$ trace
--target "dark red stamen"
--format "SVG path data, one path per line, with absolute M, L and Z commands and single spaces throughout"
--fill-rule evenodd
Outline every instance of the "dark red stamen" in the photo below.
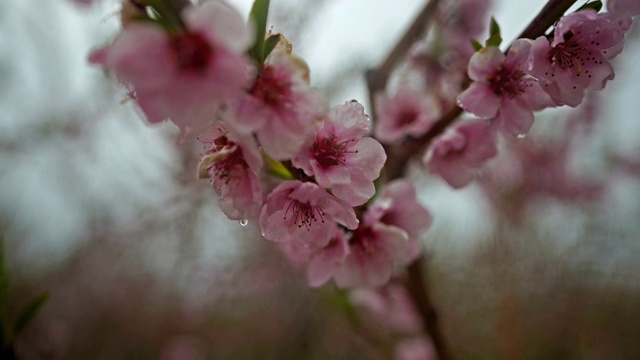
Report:
M 283 76 L 276 73 L 271 66 L 265 66 L 260 73 L 249 93 L 260 100 L 267 105 L 276 108 L 280 107 L 283 103 L 291 87 L 291 82 Z
M 299 228 L 306 227 L 309 231 L 312 224 L 320 219 L 322 223 L 326 222 L 324 218 L 325 214 L 321 207 L 319 206 L 310 205 L 309 203 L 302 203 L 296 200 L 290 200 L 289 204 L 285 212 L 284 219 L 285 221 L 290 211 L 291 211 L 294 217 L 294 223 L 298 225 Z
M 346 140 L 338 143 L 334 134 L 326 137 L 316 139 L 311 148 L 314 157 L 322 167 L 328 167 L 338 165 L 344 165 L 346 160 L 346 154 L 357 153 L 357 151 L 348 150 L 350 143 L 355 141 L 354 139 Z
M 184 71 L 203 72 L 207 69 L 211 58 L 213 54 L 213 49 L 207 40 L 201 35 L 197 33 L 181 33 L 170 37 L 170 45 L 175 55 L 176 62 L 179 69 Z

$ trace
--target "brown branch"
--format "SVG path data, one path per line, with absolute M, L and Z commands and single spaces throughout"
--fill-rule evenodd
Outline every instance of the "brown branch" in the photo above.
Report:
M 371 108 L 371 115 L 375 113 L 374 101 L 374 97 L 377 92 L 384 90 L 390 77 L 392 72 L 397 65 L 404 57 L 416 41 L 420 39 L 426 31 L 429 21 L 436 12 L 439 0 L 430 0 L 418 15 L 400 40 L 387 56 L 380 66 L 375 69 L 370 69 L 366 74 L 366 78 L 369 91 L 369 101 Z
M 377 92 L 384 90 L 392 71 L 410 48 L 424 33 L 431 17 L 436 11 L 438 0 L 430 0 L 403 37 L 378 69 L 369 70 L 366 74 L 371 108 L 371 116 L 375 116 L 375 96 Z M 423 263 L 425 258 L 421 256 L 408 267 L 408 275 L 407 288 L 415 302 L 420 313 L 425 331 L 431 338 L 438 356 L 439 360 L 448 360 L 452 359 L 439 325 L 437 315 L 425 281 Z M 385 146 L 388 158 L 383 171 L 383 181 L 389 181 L 403 176 L 410 159 L 428 146 L 434 138 L 446 130 L 459 116 L 463 111 L 460 107 L 454 106 L 449 111 L 445 112 L 426 134 L 418 138 L 407 138 L 403 143 L 392 146 Z M 533 39 L 544 34 L 577 0 L 550 0 L 519 37 Z M 469 84 L 468 80 L 461 88 L 466 88 Z
M 408 273 L 407 288 L 417 306 L 421 316 L 425 332 L 430 336 L 439 360 L 448 360 L 453 359 L 447 347 L 440 328 L 437 315 L 425 285 L 424 274 L 424 269 L 422 268 L 423 258 L 421 257 L 412 263 L 408 268 Z
M 518 38 L 534 39 L 545 34 L 546 30 L 555 24 L 555 22 L 578 0 L 550 0 L 519 36 Z

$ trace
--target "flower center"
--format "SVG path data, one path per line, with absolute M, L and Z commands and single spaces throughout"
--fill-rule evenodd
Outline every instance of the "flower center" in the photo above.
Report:
M 373 233 L 370 227 L 359 227 L 353 231 L 351 238 L 349 239 L 349 243 L 353 249 L 357 249 L 367 254 L 375 253 L 376 247 L 374 243 L 374 238 Z
M 258 76 L 250 92 L 250 94 L 269 106 L 276 108 L 281 107 L 291 87 L 291 83 L 282 76 L 275 73 L 274 69 L 270 66 L 265 66 Z
M 408 126 L 412 124 L 418 119 L 419 113 L 414 109 L 404 109 L 397 118 L 397 124 L 400 126 Z
M 576 68 L 576 75 L 579 76 L 582 72 L 582 67 L 586 64 L 581 54 L 583 49 L 572 32 L 569 31 L 563 35 L 564 42 L 559 44 L 552 48 L 549 54 L 549 60 L 551 64 L 559 66 L 562 70 L 566 70 Z
M 501 67 L 500 69 L 489 82 L 492 90 L 496 96 L 507 96 L 510 98 L 515 98 L 523 94 L 529 85 L 524 77 L 525 73 L 519 70 L 514 71 Z
M 349 143 L 355 141 L 354 139 L 346 140 L 339 143 L 336 139 L 336 135 L 332 135 L 324 137 L 320 139 L 316 139 L 311 148 L 315 158 L 321 166 L 328 167 L 338 165 L 344 165 L 346 160 L 346 154 L 352 153 L 356 153 L 359 151 L 347 151 Z
M 206 39 L 201 35 L 197 33 L 183 33 L 172 36 L 169 41 L 171 49 L 173 50 L 178 68 L 183 71 L 204 72 L 207 68 L 210 60 L 213 54 L 213 49 Z
M 214 154 L 219 154 L 221 157 L 212 163 L 207 170 L 211 173 L 218 179 L 222 180 L 222 183 L 227 184 L 235 177 L 230 175 L 235 167 L 240 166 L 243 168 L 248 168 L 248 165 L 244 159 L 242 149 L 233 142 L 228 140 L 224 135 L 214 140 L 215 147 L 212 152 Z
M 312 224 L 320 219 L 323 224 L 325 222 L 324 218 L 325 214 L 320 206 L 314 206 L 307 203 L 302 203 L 296 200 L 290 200 L 289 204 L 285 212 L 284 219 L 285 221 L 291 212 L 294 219 L 294 224 L 297 224 L 299 228 L 306 227 L 309 231 Z

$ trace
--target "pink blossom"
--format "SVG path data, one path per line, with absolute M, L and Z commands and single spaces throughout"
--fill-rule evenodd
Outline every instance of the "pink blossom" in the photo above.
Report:
M 378 141 L 372 138 L 362 136 L 370 132 L 370 123 L 362 105 L 356 102 L 348 102 L 332 109 L 322 123 L 317 126 L 315 137 L 310 137 L 302 151 L 292 159 L 293 165 L 302 169 L 309 176 L 314 176 L 318 184 L 331 190 L 334 195 L 353 206 L 362 205 L 376 193 L 373 181 L 378 177 L 386 159 L 386 155 L 382 146 Z
M 592 10 L 584 10 L 566 16 L 560 19 L 556 26 L 553 40 L 550 44 L 544 35 L 536 39 L 533 44 L 528 62 L 528 66 L 532 75 L 538 78 L 544 89 L 558 105 L 568 105 L 574 107 L 581 103 L 586 89 L 593 90 L 602 90 L 605 86 L 607 81 L 615 77 L 614 70 L 609 61 L 619 54 L 622 50 L 624 42 L 624 34 L 630 27 L 632 22 L 630 18 L 615 18 L 607 14 L 598 14 Z
M 448 63 L 464 63 L 465 65 L 474 52 L 474 48 L 471 44 L 470 39 L 478 38 L 486 30 L 489 23 L 488 12 L 492 2 L 491 0 L 463 0 L 461 1 L 450 1 L 440 2 L 442 11 L 438 12 L 438 21 L 442 23 L 441 28 L 442 34 L 439 38 L 447 40 L 442 42 L 442 46 L 452 49 L 454 53 L 450 55 Z
M 234 106 L 237 116 L 237 120 L 234 124 L 239 132 L 255 132 L 261 145 L 270 156 L 277 160 L 287 160 L 300 150 L 307 136 L 313 131 L 314 123 L 322 119 L 326 113 L 328 105 L 326 101 L 318 91 L 309 87 L 306 77 L 308 73 L 308 69 L 302 60 L 276 48 L 267 59 L 247 94 Z
M 474 81 L 458 98 L 458 103 L 461 107 L 477 116 L 485 118 L 493 118 L 500 130 L 508 134 L 515 136 L 527 133 L 534 121 L 533 111 L 542 109 L 553 104 L 535 79 L 526 72 L 525 65 L 531 46 L 531 40 L 519 39 L 514 42 L 506 56 L 496 47 L 487 47 L 480 50 L 471 57 L 468 68 L 469 77 Z
M 218 128 L 213 136 L 207 139 L 199 138 L 204 142 L 211 145 L 202 155 L 199 167 L 199 178 L 210 178 L 214 189 L 219 197 L 219 205 L 228 218 L 234 220 L 255 220 L 262 203 L 262 196 L 259 180 L 249 164 L 256 168 L 260 166 L 260 158 L 256 156 L 256 150 L 246 145 L 252 139 L 235 142 L 233 135 Z
M 640 14 L 640 0 L 607 0 L 607 10 L 611 13 L 620 16 L 628 17 Z
M 350 298 L 353 304 L 363 309 L 372 316 L 376 323 L 377 327 L 383 327 L 394 332 L 405 333 L 415 333 L 422 330 L 422 323 L 414 303 L 405 286 L 399 283 L 393 281 L 383 287 L 374 289 L 370 288 L 353 289 Z
M 413 338 L 401 340 L 397 345 L 395 352 L 395 359 L 400 360 L 438 360 L 438 357 L 433 345 L 428 339 L 421 337 L 417 337 Z
M 404 262 L 408 263 L 414 260 L 420 254 L 420 247 L 417 239 L 420 234 L 431 226 L 432 220 L 431 216 L 427 209 L 418 203 L 416 199 L 416 190 L 412 183 L 406 180 L 395 180 L 384 185 L 380 191 L 380 194 L 366 212 L 364 219 L 365 223 L 370 224 L 377 222 L 398 227 L 407 233 L 409 242 L 407 246 L 407 253 Z
M 334 226 L 333 234 L 327 244 L 319 249 L 291 238 L 284 241 L 283 245 L 289 258 L 296 263 L 303 263 L 307 264 L 306 276 L 308 283 L 311 287 L 320 287 L 330 280 L 336 271 L 344 261 L 349 252 L 349 248 L 343 230 L 336 226 Z
M 349 204 L 337 198 L 315 183 L 295 180 L 281 183 L 268 195 L 260 213 L 260 224 L 262 233 L 265 238 L 272 241 L 284 241 L 289 237 L 313 247 L 322 247 L 327 245 L 333 235 L 336 222 L 351 230 L 357 228 L 358 222 L 353 209 Z
M 474 179 L 473 171 L 479 168 L 489 159 L 497 155 L 495 134 L 493 129 L 484 120 L 475 120 L 466 122 L 454 128 L 450 128 L 441 136 L 434 141 L 427 152 L 423 160 L 430 172 L 438 174 L 451 186 L 457 189 L 467 185 Z
M 565 203 L 574 203 L 597 200 L 602 193 L 603 185 L 601 181 L 592 177 L 578 176 L 569 166 L 573 152 L 566 137 L 559 142 L 553 142 L 546 144 L 527 140 L 510 143 L 507 150 L 503 152 L 501 158 L 490 165 L 479 183 L 492 204 L 500 212 L 502 217 L 515 223 L 519 223 L 525 219 L 527 206 L 540 199 L 558 199 Z
M 437 103 L 431 98 L 408 87 L 402 87 L 392 96 L 383 93 L 377 96 L 376 107 L 377 120 L 375 130 L 375 135 L 377 139 L 384 143 L 391 143 L 402 139 L 408 135 L 415 137 L 421 136 L 429 130 L 438 115 L 439 111 Z
M 186 128 L 204 128 L 213 122 L 221 102 L 241 94 L 242 89 L 250 82 L 249 63 L 243 54 L 251 41 L 242 17 L 234 10 L 217 2 L 208 2 L 198 7 L 188 7 L 183 13 L 186 29 L 180 32 L 168 33 L 158 26 L 141 22 L 130 24 L 118 36 L 112 44 L 91 54 L 90 61 L 107 67 L 120 79 L 131 86 L 134 98 L 151 123 L 156 123 L 169 119 L 184 132 Z
M 348 240 L 350 252 L 345 261 L 333 277 L 339 287 L 375 287 L 384 285 L 391 277 L 394 263 L 404 264 L 406 257 L 408 242 L 408 237 L 406 232 L 395 226 L 390 226 L 378 222 L 371 225 L 362 225 L 352 232 Z

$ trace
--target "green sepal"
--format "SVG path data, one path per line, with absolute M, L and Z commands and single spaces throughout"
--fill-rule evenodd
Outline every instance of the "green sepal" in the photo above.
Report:
M 281 162 L 277 161 L 272 158 L 267 154 L 263 151 L 263 158 L 266 163 L 265 172 L 270 175 L 277 178 L 284 180 L 294 180 L 295 178 L 291 173 Z
M 260 65 L 264 62 L 265 57 L 265 38 L 269 6 L 270 0 L 255 0 L 248 20 L 251 21 L 255 27 L 255 42 L 249 51 L 249 55 Z
M 263 60 L 267 58 L 269 55 L 275 48 L 280 41 L 283 35 L 279 34 L 275 34 L 268 37 L 265 42 L 264 49 Z
M 483 45 L 481 43 L 474 39 L 471 39 L 470 42 L 474 49 L 477 51 L 481 50 L 483 47 Z
M 598 12 L 602 9 L 603 5 L 602 1 L 596 0 L 597 1 L 593 1 L 585 3 L 585 4 L 575 11 L 577 12 L 589 9 L 592 9 Z
M 22 309 L 14 325 L 12 334 L 15 338 L 29 323 L 48 299 L 49 295 L 48 291 L 40 294 L 35 297 L 28 303 Z
M 490 35 L 488 39 L 486 40 L 485 45 L 487 47 L 491 46 L 495 46 L 497 47 L 501 44 L 502 40 L 501 35 L 501 31 L 499 26 L 495 19 L 492 16 L 490 26 Z
M 149 16 L 148 19 L 165 29 L 167 31 L 182 31 L 185 27 L 180 17 L 179 10 L 174 8 L 167 0 L 140 0 L 140 4 L 147 6 L 153 16 Z

